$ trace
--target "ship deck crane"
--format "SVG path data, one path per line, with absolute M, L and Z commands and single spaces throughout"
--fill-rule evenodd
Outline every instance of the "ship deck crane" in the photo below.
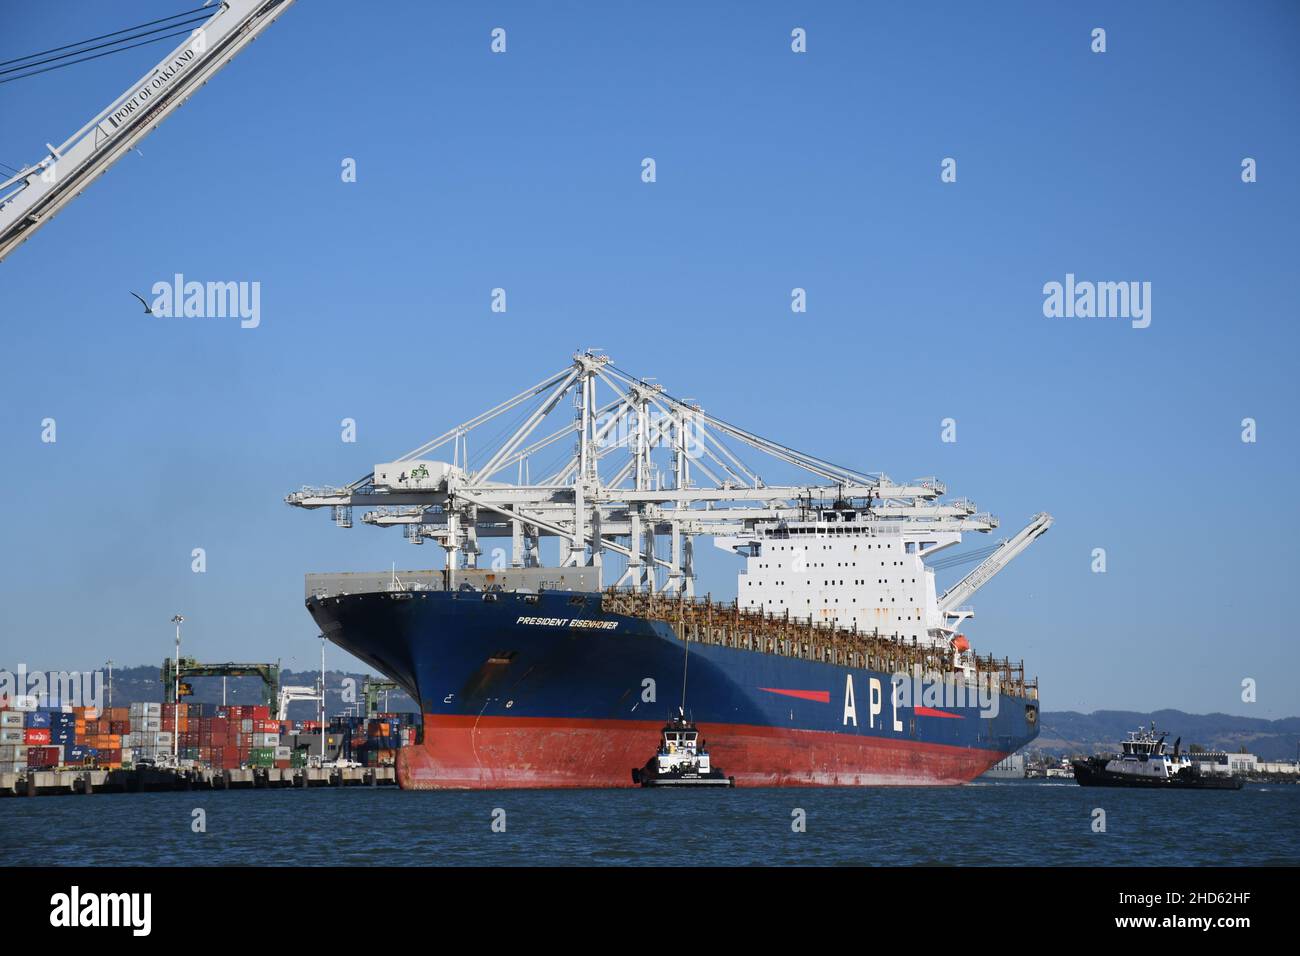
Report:
M 960 619 L 971 616 L 969 611 L 958 610 L 972 595 L 1006 567 L 1034 541 L 1048 530 L 1054 522 L 1052 516 L 1044 512 L 1035 515 L 1023 529 L 1014 536 L 1004 541 L 973 570 L 941 595 L 938 600 L 939 612 L 946 617 Z
M 561 567 L 595 566 L 601 587 L 608 569 L 615 587 L 694 594 L 693 538 L 740 536 L 779 522 L 852 509 L 858 526 L 879 532 L 936 532 L 957 540 L 961 531 L 993 531 L 999 521 L 964 498 L 941 502 L 947 488 L 934 477 L 897 483 L 884 474 L 840 466 L 759 435 L 705 412 L 698 404 L 673 397 L 658 383 L 626 373 L 603 354 L 588 350 L 574 354 L 572 363 L 509 399 L 344 486 L 306 488 L 286 496 L 286 504 L 309 509 L 330 508 L 339 527 L 351 527 L 353 507 L 365 507 L 364 523 L 403 527 L 414 544 L 433 539 L 445 549 L 450 586 L 459 567 L 478 567 L 482 538 L 508 539 L 510 567 L 536 566 L 542 537 L 558 540 Z M 469 433 L 506 415 L 516 423 L 503 439 L 477 448 L 473 464 L 467 452 Z M 797 479 L 770 485 L 748 457 L 763 456 L 765 466 Z M 572 406 L 572 418 L 564 422 L 566 398 Z
M 69 203 L 252 42 L 295 0 L 221 0 L 212 16 L 195 29 L 184 42 L 58 147 L 48 143 L 49 154 L 0 183 L 0 261 Z

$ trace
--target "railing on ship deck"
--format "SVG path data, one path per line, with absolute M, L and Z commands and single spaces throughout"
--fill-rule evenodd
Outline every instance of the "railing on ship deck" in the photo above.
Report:
M 716 603 L 709 596 L 699 599 L 609 588 L 602 593 L 602 611 L 668 622 L 679 639 L 876 671 L 891 674 L 905 673 L 916 676 L 937 672 L 951 679 L 957 677 L 950 655 L 940 649 L 906 644 L 900 639 L 876 632 L 865 633 L 793 618 L 739 608 L 738 602 Z M 1038 699 L 1038 681 L 1025 679 L 1023 662 L 971 655 L 977 681 L 995 674 L 1002 693 L 1034 700 Z

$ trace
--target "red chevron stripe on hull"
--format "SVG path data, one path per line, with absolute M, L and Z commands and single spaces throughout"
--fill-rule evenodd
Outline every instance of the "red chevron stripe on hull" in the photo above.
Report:
M 602 788 L 632 787 L 631 769 L 643 765 L 657 744 L 663 721 L 589 720 L 424 715 L 424 743 L 403 748 L 398 755 L 398 782 L 405 789 Z M 1004 752 L 844 734 L 741 725 L 712 725 L 701 727 L 715 766 L 736 779 L 737 786 L 860 786 L 955 785 L 969 781 L 1006 756 Z

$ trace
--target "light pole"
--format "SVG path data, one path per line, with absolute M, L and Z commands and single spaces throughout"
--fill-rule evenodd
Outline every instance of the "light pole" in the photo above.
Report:
M 183 615 L 177 614 L 171 620 L 176 625 L 175 636 L 175 659 L 173 715 L 174 726 L 173 733 L 173 756 L 174 764 L 178 765 L 179 758 L 178 754 L 179 746 L 179 714 L 180 660 L 181 626 L 184 620 Z
M 325 763 L 325 649 L 326 637 L 322 632 L 320 636 L 321 646 L 320 700 L 318 713 L 319 717 L 320 764 L 322 768 Z
M 112 704 L 112 667 L 114 662 L 111 659 L 106 662 L 108 669 L 108 706 L 111 710 Z

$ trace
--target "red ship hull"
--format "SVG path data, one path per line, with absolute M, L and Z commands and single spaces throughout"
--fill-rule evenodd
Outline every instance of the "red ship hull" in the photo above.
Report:
M 658 742 L 662 721 L 595 720 L 424 715 L 424 742 L 401 749 L 398 758 L 398 783 L 406 789 L 606 788 L 634 786 L 630 770 L 643 764 Z M 746 725 L 711 724 L 702 728 L 714 765 L 735 779 L 737 786 L 874 786 L 953 785 L 970 781 L 1007 755 L 1003 752 L 910 741 L 860 737 L 827 732 Z

